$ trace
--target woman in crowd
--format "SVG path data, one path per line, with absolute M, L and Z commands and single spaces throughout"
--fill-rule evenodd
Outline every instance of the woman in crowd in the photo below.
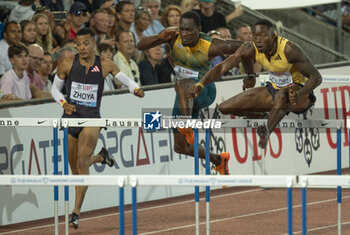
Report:
M 175 5 L 169 5 L 164 11 L 161 16 L 161 20 L 160 20 L 162 24 L 165 28 L 170 27 L 178 27 L 179 25 L 180 18 L 182 14 L 180 7 L 179 7 Z
M 115 11 L 113 7 L 108 7 L 110 8 L 105 8 L 105 10 L 108 14 L 109 21 L 108 30 L 107 35 L 108 33 L 109 39 L 115 39 L 116 34 L 118 27 L 117 20 L 117 16 Z
M 100 43 L 98 46 L 98 51 L 100 55 L 101 59 L 107 58 L 105 59 L 113 60 L 113 52 L 114 48 L 109 44 L 105 43 Z M 112 74 L 108 74 L 106 78 L 105 77 L 104 87 L 104 91 L 113 90 L 115 90 L 115 85 L 113 81 L 113 77 L 114 78 Z
M 53 43 L 54 43 L 53 47 L 61 46 L 62 43 L 66 40 L 67 34 L 66 30 L 63 24 L 56 24 L 55 27 L 52 32 L 52 35 L 54 39 Z
M 41 13 L 40 13 L 33 15 L 32 21 L 35 22 L 36 28 L 36 33 L 37 31 L 36 38 L 36 43 L 42 47 L 45 53 L 46 52 L 50 52 L 50 54 L 53 47 L 52 40 L 52 32 L 51 28 L 49 24 L 49 21 L 46 15 Z
M 22 31 L 22 38 L 21 42 L 25 44 L 27 46 L 31 44 L 35 43 L 36 37 L 36 27 L 34 22 L 29 20 L 24 20 L 20 22 L 21 27 Z
M 134 22 L 131 26 L 130 31 L 134 33 L 135 37 L 135 42 L 137 45 L 138 41 L 145 35 L 143 33 L 145 29 L 149 28 L 148 27 L 151 23 L 151 14 L 149 10 L 145 8 L 141 7 L 140 7 L 135 10 L 135 18 Z
M 148 28 L 151 23 L 151 14 L 149 10 L 146 8 L 140 7 L 135 10 L 135 19 L 133 24 L 131 25 L 130 30 L 134 35 L 135 37 L 135 45 L 137 45 L 137 44 L 142 37 L 145 36 L 143 32 Z M 136 59 L 139 57 L 142 51 L 137 51 L 136 49 Z
M 140 61 L 138 64 L 139 67 L 141 84 L 143 85 L 160 84 L 158 83 L 170 82 L 170 80 L 164 80 L 163 74 L 162 73 L 163 69 L 162 69 L 160 64 L 162 60 L 163 57 L 162 46 L 160 45 L 157 46 L 146 50 L 141 54 Z

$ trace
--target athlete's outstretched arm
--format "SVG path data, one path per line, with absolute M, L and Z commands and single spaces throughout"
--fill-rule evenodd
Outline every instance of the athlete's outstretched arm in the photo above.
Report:
M 106 77 L 108 73 L 111 73 L 114 77 L 116 79 L 126 86 L 127 86 L 130 92 L 136 96 L 140 97 L 144 97 L 144 91 L 140 88 L 136 82 L 135 82 L 122 72 L 120 70 L 117 65 L 114 64 L 111 60 L 107 59 L 103 59 L 101 62 L 103 67 L 103 71 L 106 71 L 106 74 L 104 74 L 104 77 Z
M 225 73 L 227 72 L 243 60 L 247 60 L 254 57 L 254 50 L 251 43 L 246 43 L 239 47 L 237 51 L 222 62 L 213 67 L 210 71 L 206 73 L 204 77 L 199 82 L 189 89 L 189 93 L 187 94 L 188 98 L 194 98 L 198 96 L 204 86 L 211 83 L 215 81 L 219 78 Z
M 155 46 L 168 42 L 174 41 L 179 33 L 177 27 L 169 27 L 160 32 L 159 34 L 146 37 L 144 37 L 138 42 L 137 47 L 138 50 L 144 50 L 155 47 Z
M 224 40 L 216 38 L 214 38 L 211 45 L 209 52 L 209 58 L 213 58 L 219 55 L 230 54 L 232 54 L 236 52 L 240 46 L 244 44 L 244 42 L 243 41 L 235 40 Z M 242 62 L 245 69 L 245 70 L 249 77 L 255 77 L 254 66 L 254 62 L 255 62 L 254 58 L 246 58 L 242 60 Z M 245 43 L 248 44 L 250 43 Z
M 295 103 L 298 96 L 302 96 L 311 92 L 318 86 L 322 83 L 322 78 L 319 72 L 314 66 L 311 62 L 309 58 L 307 57 L 303 51 L 297 44 L 290 42 L 288 42 L 285 48 L 285 54 L 287 59 L 289 63 L 293 63 L 296 66 L 297 70 L 301 72 L 304 76 L 308 78 L 308 80 L 305 84 L 305 86 L 300 89 L 294 94 L 291 95 L 293 100 L 289 101 Z
M 55 76 L 51 91 L 51 94 L 55 101 L 62 106 L 66 113 L 70 115 L 71 113 L 76 111 L 76 108 L 74 104 L 71 104 L 67 103 L 61 91 L 64 85 L 66 76 L 67 76 L 72 66 L 74 58 L 74 56 L 67 59 L 63 60 L 58 64 L 56 76 Z
M 212 41 L 212 43 L 209 50 L 209 57 L 212 58 L 213 58 L 220 55 L 229 55 L 235 53 L 237 50 L 244 42 L 239 40 L 225 40 L 218 38 L 214 38 Z

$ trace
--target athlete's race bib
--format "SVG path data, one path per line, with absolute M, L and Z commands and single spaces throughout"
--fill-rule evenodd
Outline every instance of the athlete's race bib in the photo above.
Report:
M 281 73 L 277 72 L 269 72 L 269 80 L 273 83 L 278 87 L 285 87 L 293 83 L 293 79 L 291 73 L 289 72 L 285 72 Z
M 178 80 L 180 80 L 190 78 L 198 79 L 199 77 L 199 72 L 197 71 L 192 70 L 176 65 L 174 69 L 174 71 Z
M 71 85 L 71 89 L 70 98 L 71 101 L 77 104 L 89 107 L 96 107 L 97 105 L 97 99 L 98 85 L 96 84 L 86 84 L 78 83 L 73 81 Z

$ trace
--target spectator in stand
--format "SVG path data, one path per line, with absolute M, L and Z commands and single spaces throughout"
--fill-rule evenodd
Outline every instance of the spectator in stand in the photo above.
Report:
M 135 14 L 135 22 L 131 25 L 130 30 L 133 34 L 135 39 L 135 44 L 137 44 L 142 37 L 147 35 L 144 35 L 144 30 L 146 30 L 149 26 L 151 23 L 151 14 L 149 10 L 146 8 L 140 7 L 136 9 Z M 135 57 L 137 58 L 141 55 L 142 51 L 136 50 L 135 49 L 136 55 Z
M 225 39 L 223 40 L 228 40 L 232 39 L 232 37 L 231 33 L 229 29 L 225 27 L 220 27 L 216 29 L 220 34 L 220 38 Z
M 46 15 L 42 13 L 38 13 L 33 16 L 32 21 L 35 23 L 36 27 L 36 42 L 42 49 L 43 47 L 44 52 L 49 52 L 53 49 L 52 36 L 52 30 L 49 24 L 49 21 Z
M 51 11 L 64 11 L 64 7 L 63 2 L 62 0 L 40 0 L 41 6 L 47 6 L 50 10 Z
M 21 40 L 21 29 L 19 24 L 14 21 L 9 21 L 11 22 L 6 23 L 4 27 L 4 40 L 3 38 L 0 42 L 0 77 L 6 72 L 10 70 L 12 67 L 12 65 L 10 61 L 7 53 L 8 49 L 11 44 L 20 42 Z
M 107 43 L 113 46 L 115 44 L 115 40 L 114 39 L 110 39 L 107 33 L 108 33 L 109 20 L 108 13 L 103 9 L 98 9 L 91 14 L 90 22 L 90 26 L 89 28 L 94 32 L 97 45 L 101 42 L 106 43 Z
M 91 13 L 99 9 L 107 8 L 112 6 L 113 4 L 113 0 L 79 0 L 73 0 L 76 2 L 82 2 L 86 7 L 88 12 Z
M 210 31 L 211 30 L 215 30 L 220 27 L 227 27 L 227 23 L 228 23 L 233 19 L 243 14 L 243 10 L 242 6 L 238 6 L 234 11 L 225 17 L 225 16 L 218 12 L 214 10 L 214 4 L 215 0 L 200 0 L 200 10 L 194 10 L 200 15 L 201 19 L 201 23 L 202 31 L 206 33 Z
M 51 97 L 50 93 L 44 91 L 44 86 L 38 73 L 37 72 L 39 69 L 40 65 L 43 61 L 44 53 L 43 49 L 37 44 L 32 44 L 28 46 L 29 56 L 29 62 L 26 71 L 30 81 L 30 86 L 31 92 L 33 97 L 38 98 Z
M 53 65 L 52 60 L 51 54 L 45 51 L 43 59 L 41 63 L 38 71 L 38 75 L 40 76 L 43 86 L 44 86 L 43 91 L 47 92 L 51 92 L 52 84 L 52 83 L 49 78 L 50 74 L 51 74 Z
M 7 19 L 11 11 L 10 10 L 10 9 L 5 6 L 1 6 L 0 4 L 0 40 L 4 39 L 3 38 L 3 34 L 4 30 L 5 22 Z
M 108 59 L 112 61 L 113 59 L 113 52 L 114 48 L 109 44 L 105 43 L 101 43 L 98 45 L 98 49 L 101 59 Z M 108 74 L 106 78 L 105 77 L 104 87 L 104 91 L 113 90 L 115 90 L 114 79 L 112 78 L 114 78 L 112 74 Z
M 29 78 L 25 72 L 28 65 L 28 50 L 26 46 L 22 43 L 14 43 L 9 47 L 8 51 L 8 55 L 13 66 L 14 67 L 5 73 L 0 81 L 0 88 L 4 93 L 6 95 L 10 95 L 10 94 L 14 95 L 18 98 L 28 100 L 32 98 L 32 95 L 30 89 L 30 83 Z
M 253 40 L 252 32 L 251 29 L 249 25 L 244 24 L 240 26 L 239 26 L 236 31 L 236 38 L 239 40 L 247 42 L 252 42 Z
M 201 21 L 201 28 L 204 33 L 207 33 L 212 30 L 215 30 L 220 27 L 227 27 L 225 16 L 218 12 L 214 10 L 214 0 L 200 0 L 200 10 L 193 10 L 200 15 Z
M 83 26 L 87 21 L 87 17 L 86 19 L 87 13 L 87 9 L 85 5 L 83 3 L 79 2 L 74 2 L 71 6 L 68 12 L 67 18 L 69 19 L 69 24 L 70 26 L 68 30 L 68 34 L 69 38 L 74 39 L 76 38 L 76 33 L 79 29 L 83 27 Z
M 16 6 L 11 12 L 8 21 L 14 21 L 18 23 L 19 23 L 24 20 L 30 20 L 33 16 L 35 12 L 33 11 L 32 6 L 34 2 L 34 0 L 21 0 L 20 3 L 21 1 L 20 5 Z
M 182 0 L 180 6 L 180 7 L 183 13 L 184 12 L 195 10 L 199 10 L 200 9 L 199 4 L 199 0 Z
M 158 19 L 159 15 L 159 11 L 161 3 L 161 0 L 142 0 L 141 3 L 142 7 L 148 8 L 150 10 L 152 18 L 151 25 L 144 31 L 144 35 L 149 36 L 156 34 L 157 34 L 163 30 L 164 28 L 164 27 L 160 22 Z
M 160 64 L 157 69 L 159 83 L 164 83 L 175 82 L 176 78 L 176 76 L 173 67 L 174 63 L 172 58 L 170 45 L 166 43 L 165 46 L 165 52 Z
M 36 37 L 36 30 L 35 23 L 32 21 L 28 20 L 24 20 L 20 22 L 20 24 L 22 31 L 22 38 L 21 42 L 28 46 L 31 44 L 35 43 Z
M 28 46 L 29 54 L 29 62 L 28 66 L 26 70 L 31 84 L 37 88 L 42 91 L 44 90 L 44 86 L 38 73 L 37 72 L 43 60 L 44 54 L 44 52 L 41 46 L 37 44 L 32 44 Z
M 239 40 L 246 42 L 251 42 L 253 41 L 253 37 L 251 28 L 249 25 L 245 24 L 239 26 L 236 32 L 236 39 Z M 242 74 L 246 74 L 245 69 L 241 61 L 237 66 L 233 68 L 234 74 L 235 75 Z M 254 65 L 254 72 L 257 73 L 258 73 L 264 70 L 261 64 L 257 62 L 255 62 Z
M 118 26 L 117 33 L 117 35 L 119 31 L 129 31 L 132 23 L 134 22 L 135 16 L 135 11 L 133 3 L 128 1 L 120 1 L 116 4 L 115 8 L 117 16 Z
M 159 44 L 158 46 L 144 50 L 142 54 L 141 53 L 140 61 L 138 64 L 140 75 L 141 85 L 147 85 L 158 84 L 159 82 L 157 70 L 163 57 L 162 48 Z
M 54 39 L 55 47 L 60 47 L 63 41 L 64 42 L 66 39 L 67 33 L 63 24 L 57 24 L 53 30 L 52 35 Z
M 107 34 L 109 38 L 115 40 L 116 33 L 118 28 L 117 17 L 115 10 L 113 7 L 108 7 L 110 8 L 105 8 L 105 10 L 108 14 L 109 22 L 108 27 Z
M 42 7 L 38 9 L 37 8 L 35 14 L 41 13 L 47 16 L 49 25 L 51 29 L 54 29 L 56 23 L 55 18 L 53 14 L 48 7 Z
M 132 33 L 129 31 L 119 31 L 116 36 L 116 44 L 118 51 L 114 57 L 113 56 L 113 61 L 126 76 L 130 78 L 134 78 L 134 81 L 140 86 L 141 86 L 139 69 L 136 63 L 133 59 L 131 59 L 134 53 L 135 47 L 134 37 Z M 116 83 L 118 84 L 117 88 L 119 88 L 121 84 L 118 82 Z
M 179 25 L 180 18 L 182 14 L 180 7 L 179 7 L 175 5 L 169 5 L 164 11 L 161 16 L 161 20 L 160 21 L 165 28 L 170 27 L 178 27 Z

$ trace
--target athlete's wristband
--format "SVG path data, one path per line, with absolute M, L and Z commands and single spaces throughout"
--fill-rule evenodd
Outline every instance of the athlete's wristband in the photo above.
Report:
M 202 83 L 198 82 L 194 85 L 199 86 L 200 86 L 203 90 L 204 86 Z
M 61 104 L 62 108 L 66 102 L 67 104 L 66 100 L 60 100 Z
M 252 79 L 257 77 L 257 74 L 255 73 L 251 74 L 248 74 L 248 78 Z

